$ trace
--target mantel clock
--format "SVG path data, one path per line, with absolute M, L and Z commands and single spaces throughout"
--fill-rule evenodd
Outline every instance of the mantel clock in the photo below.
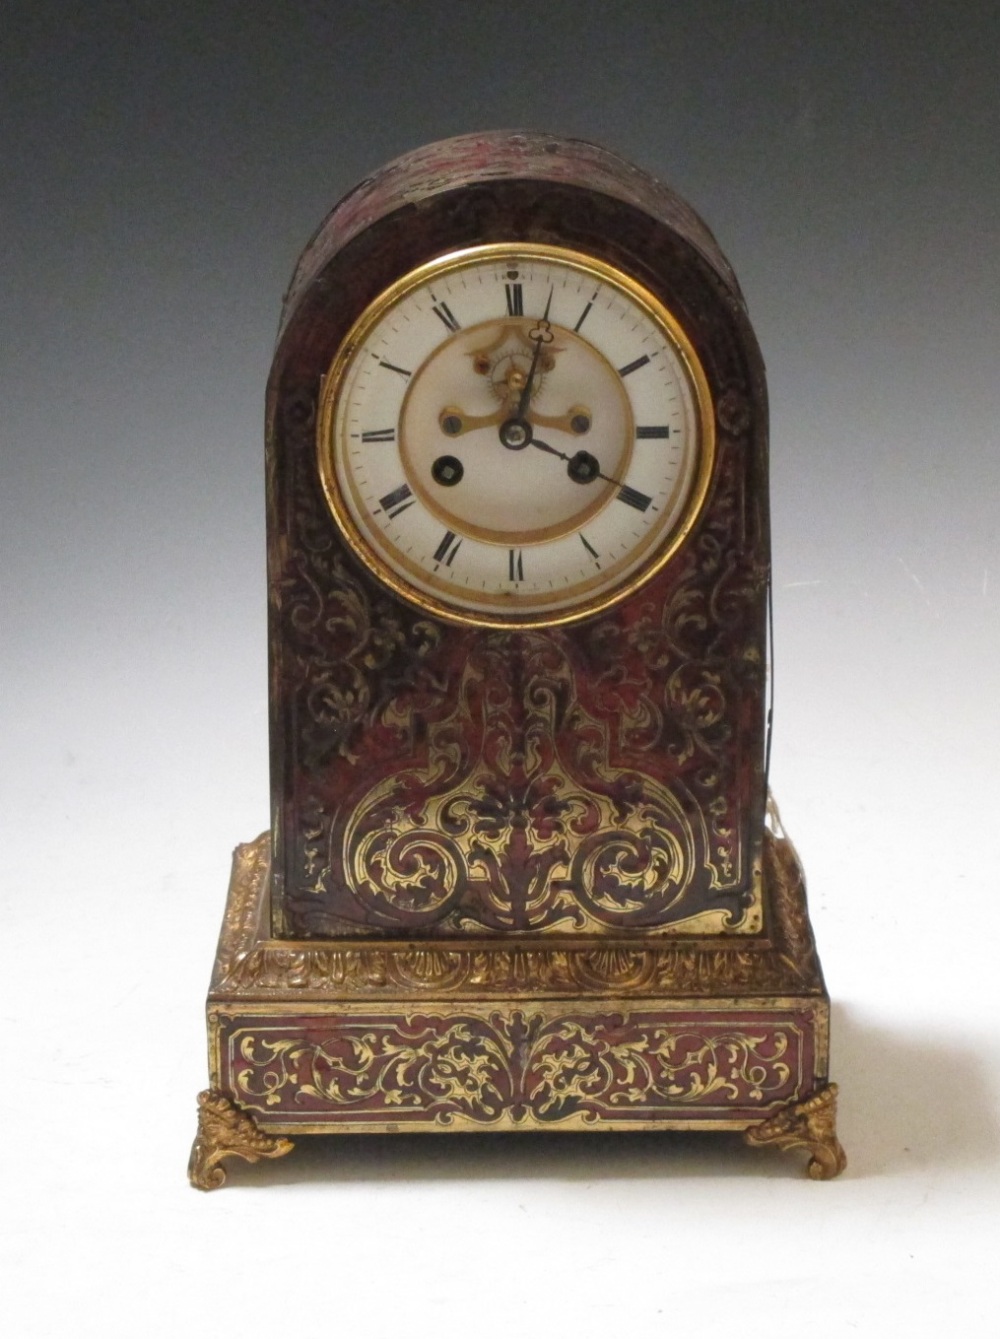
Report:
M 270 832 L 237 850 L 208 1006 L 211 1087 L 202 1096 L 190 1175 L 204 1189 L 223 1183 L 222 1159 L 283 1155 L 296 1135 L 337 1132 L 740 1129 L 750 1143 L 806 1147 L 812 1176 L 832 1177 L 844 1166 L 827 1075 L 829 1012 L 794 849 L 768 822 L 765 754 L 769 556 L 766 393 L 762 361 L 736 280 L 707 227 L 674 193 L 595 145 L 537 134 L 486 133 L 445 141 L 408 154 L 361 183 L 335 208 L 304 251 L 287 293 L 268 391 L 266 434 L 272 807 Z

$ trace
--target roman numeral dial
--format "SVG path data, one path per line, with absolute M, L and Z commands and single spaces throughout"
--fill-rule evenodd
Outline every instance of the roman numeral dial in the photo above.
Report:
M 440 320 L 447 330 L 454 332 L 460 328 L 459 323 L 453 314 L 447 303 L 442 301 L 439 302 L 435 301 L 432 307 L 434 313 Z
M 403 483 L 383 497 L 379 499 L 379 509 L 385 512 L 390 518 L 394 519 L 414 504 L 414 498 L 409 483 Z
M 433 557 L 436 564 L 444 564 L 450 568 L 462 543 L 462 538 L 451 531 L 447 530 L 434 553 Z
M 324 381 L 318 427 L 320 473 L 334 528 L 362 562 L 394 593 L 440 618 L 483 624 L 543 626 L 584 616 L 626 596 L 668 562 L 692 530 L 710 479 L 714 455 L 712 400 L 695 353 L 673 316 L 634 280 L 600 260 L 550 245 L 493 243 L 448 255 L 419 267 L 372 302 Z

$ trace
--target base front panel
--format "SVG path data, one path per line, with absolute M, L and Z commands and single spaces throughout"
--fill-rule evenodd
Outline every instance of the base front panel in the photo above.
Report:
M 825 1081 L 826 1006 L 822 1001 L 797 1001 L 769 1007 L 684 1007 L 675 1002 L 656 1008 L 598 1008 L 591 1002 L 516 1002 L 434 1008 L 359 1008 L 286 1014 L 212 1008 L 213 1086 L 227 1093 L 263 1127 L 290 1132 L 481 1129 L 668 1128 L 744 1128 L 792 1102 L 806 1098 Z

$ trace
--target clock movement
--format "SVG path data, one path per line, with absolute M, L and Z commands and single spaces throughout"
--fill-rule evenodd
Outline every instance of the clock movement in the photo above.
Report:
M 407 154 L 360 184 L 339 203 L 304 250 L 287 293 L 268 390 L 266 435 L 272 812 L 270 831 L 237 849 L 208 1005 L 210 1088 L 201 1094 L 190 1178 L 201 1189 L 223 1184 L 223 1159 L 277 1157 L 308 1133 L 700 1129 L 742 1131 L 749 1144 L 806 1148 L 812 1177 L 830 1178 L 844 1167 L 828 1073 L 829 1012 L 795 851 L 769 816 L 765 754 L 770 567 L 766 393 L 762 360 L 735 277 L 705 224 L 669 189 L 600 147 L 544 135 L 493 132 L 448 140 Z

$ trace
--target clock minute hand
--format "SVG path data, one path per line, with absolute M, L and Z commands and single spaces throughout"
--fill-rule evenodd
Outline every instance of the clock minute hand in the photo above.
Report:
M 516 418 L 524 419 L 530 400 L 534 381 L 543 345 L 551 339 L 551 330 L 548 319 L 553 293 L 551 288 L 543 316 L 535 325 L 539 332 L 534 339 L 535 346 L 527 378 L 518 401 L 516 412 Z

